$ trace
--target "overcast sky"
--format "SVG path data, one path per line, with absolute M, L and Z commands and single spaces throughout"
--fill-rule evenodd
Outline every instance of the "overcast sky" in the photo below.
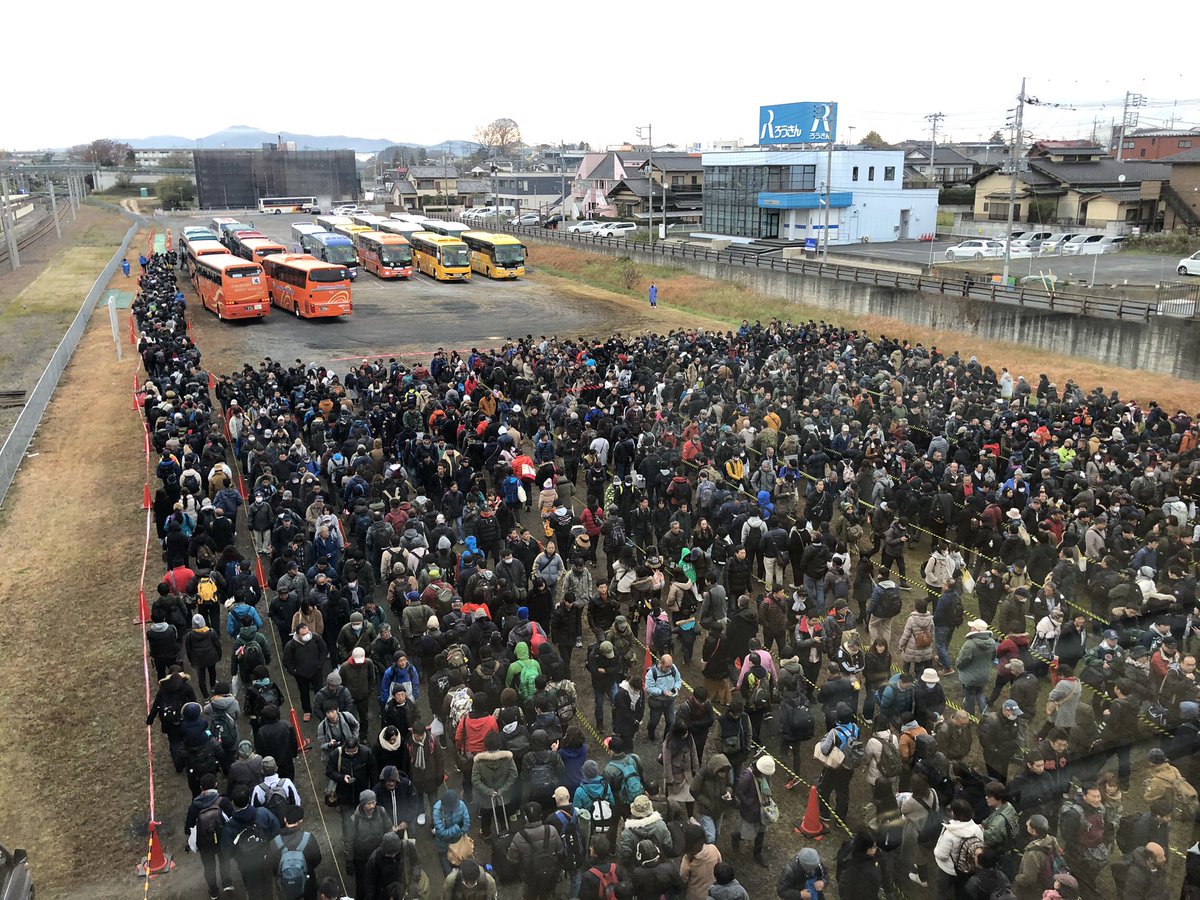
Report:
M 1067 4 L 1019 5 L 1014 28 L 1006 5 L 885 4 L 879 0 L 806 5 L 758 0 L 737 2 L 556 3 L 545 0 L 398 4 L 331 3 L 308 0 L 246 6 L 215 1 L 99 9 L 56 29 L 36 3 L 12 3 L 5 12 L 6 55 L 16 108 L 0 122 L 0 148 L 19 149 L 67 146 L 100 137 L 133 138 L 168 134 L 196 138 L 235 124 L 313 134 L 338 134 L 421 143 L 473 138 L 478 126 L 500 116 L 515 118 L 527 143 L 588 142 L 595 146 L 636 139 L 635 125 L 653 123 L 655 144 L 757 139 L 758 105 L 796 101 L 839 101 L 840 140 L 860 139 L 873 128 L 890 142 L 929 134 L 925 114 L 943 111 L 942 133 L 955 140 L 984 140 L 1003 125 L 1024 74 L 1030 96 L 1076 109 L 1031 108 L 1025 126 L 1038 137 L 1085 137 L 1119 119 L 1126 90 L 1147 96 L 1140 124 L 1200 127 L 1200 58 L 1194 51 L 1200 4 L 1171 4 L 1172 25 L 1146 32 L 1137 23 L 1137 7 Z M 23 71 L 38 79 L 21 87 Z

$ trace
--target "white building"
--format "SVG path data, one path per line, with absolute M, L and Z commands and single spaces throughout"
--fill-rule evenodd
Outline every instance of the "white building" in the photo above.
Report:
M 162 159 L 173 156 L 177 154 L 190 155 L 190 151 L 177 148 L 144 148 L 133 150 L 135 164 L 140 167 L 151 167 L 158 166 Z
M 829 176 L 829 154 L 824 150 L 780 150 L 758 148 L 732 152 L 704 152 L 702 162 L 704 170 L 703 233 L 743 241 L 770 238 L 793 241 L 820 240 L 824 234 L 826 185 L 830 183 L 829 244 L 911 240 L 935 230 L 938 201 L 937 189 L 903 189 L 904 155 L 902 150 L 835 149 L 832 154 L 832 180 Z

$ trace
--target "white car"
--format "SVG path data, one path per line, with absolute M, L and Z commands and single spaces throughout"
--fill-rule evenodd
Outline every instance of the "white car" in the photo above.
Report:
M 631 234 L 636 231 L 638 226 L 634 223 L 624 222 L 616 222 L 603 225 L 595 230 L 594 234 L 599 237 L 624 237 Z
M 518 226 L 536 226 L 540 224 L 540 218 L 537 214 L 527 213 L 510 219 L 507 224 Z
M 573 224 L 568 227 L 568 233 L 585 234 L 595 233 L 601 227 L 601 223 L 593 220 L 582 220 Z
M 1060 247 L 1060 253 L 1065 256 L 1100 254 L 1100 243 L 1105 236 L 1101 234 L 1080 234 L 1063 243 Z
M 968 239 L 953 247 L 947 249 L 945 253 L 946 259 L 951 261 L 972 260 L 1000 257 L 1004 255 L 1004 245 L 1001 241 L 985 239 Z
M 1180 260 L 1177 266 L 1177 273 L 1180 275 L 1200 275 L 1200 250 L 1198 252 L 1190 256 Z
M 369 210 L 353 205 L 345 205 L 336 207 L 333 211 L 333 214 L 338 215 L 346 215 L 367 214 Z

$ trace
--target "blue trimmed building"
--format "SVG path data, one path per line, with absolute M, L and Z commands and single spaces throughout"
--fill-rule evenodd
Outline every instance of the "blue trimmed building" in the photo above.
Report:
M 828 154 L 824 149 L 799 150 L 757 148 L 738 151 L 704 153 L 703 231 L 706 235 L 743 241 L 774 239 L 792 241 L 821 240 L 824 231 Z M 938 198 L 936 189 L 904 189 L 904 151 L 857 148 L 835 148 L 832 155 L 832 174 L 829 219 L 829 245 L 914 239 L 935 229 Z

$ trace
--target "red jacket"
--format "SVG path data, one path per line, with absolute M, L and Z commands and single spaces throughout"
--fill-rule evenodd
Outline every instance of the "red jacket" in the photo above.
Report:
M 500 731 L 496 718 L 490 714 L 477 717 L 472 713 L 460 720 L 455 733 L 455 745 L 461 751 L 467 753 L 481 753 L 486 749 L 485 741 L 487 734 Z

